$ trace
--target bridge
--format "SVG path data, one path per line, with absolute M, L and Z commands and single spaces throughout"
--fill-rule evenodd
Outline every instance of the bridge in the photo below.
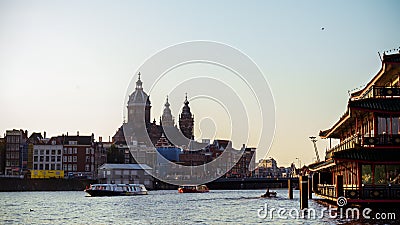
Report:
M 205 184 L 212 190 L 229 190 L 252 189 L 263 189 L 268 187 L 273 188 L 287 188 L 288 180 L 290 179 L 295 188 L 298 187 L 298 178 L 220 178 L 216 180 Z M 176 189 L 179 187 L 162 181 L 156 181 L 155 189 Z

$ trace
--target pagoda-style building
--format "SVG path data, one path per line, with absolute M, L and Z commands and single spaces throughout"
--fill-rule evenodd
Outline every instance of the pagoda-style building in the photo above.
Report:
M 339 144 L 327 150 L 324 161 L 314 163 L 308 166 L 313 178 L 313 192 L 326 199 L 335 201 L 343 195 L 349 203 L 400 202 L 400 100 L 400 52 L 392 55 L 383 55 L 381 69 L 364 88 L 351 94 L 347 106 L 347 110 L 331 128 L 320 132 L 319 137 L 326 139 L 334 139 L 339 140 Z

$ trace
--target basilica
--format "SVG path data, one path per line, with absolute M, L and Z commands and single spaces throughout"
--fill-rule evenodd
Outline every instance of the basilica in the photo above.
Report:
M 158 125 L 156 124 L 156 120 L 150 121 L 151 115 L 151 104 L 150 97 L 143 89 L 140 73 L 136 82 L 135 91 L 129 96 L 128 105 L 127 104 L 128 114 L 127 119 L 113 137 L 113 142 L 133 142 L 145 144 L 147 146 L 175 146 L 188 147 L 194 138 L 193 132 L 194 122 L 194 117 L 191 112 L 187 96 L 185 96 L 184 105 L 179 116 L 179 125 L 176 124 L 171 113 L 170 104 L 167 97 L 164 105 L 164 109 Z

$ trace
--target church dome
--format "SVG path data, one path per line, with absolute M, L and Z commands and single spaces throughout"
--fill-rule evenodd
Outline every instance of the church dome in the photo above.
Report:
M 143 91 L 142 82 L 140 78 L 140 72 L 139 75 L 137 83 L 136 81 L 136 86 L 135 90 L 129 97 L 128 105 L 149 105 L 151 104 L 149 98 L 149 96 Z

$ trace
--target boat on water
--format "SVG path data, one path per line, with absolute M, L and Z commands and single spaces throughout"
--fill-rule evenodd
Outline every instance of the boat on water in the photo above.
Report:
M 147 195 L 148 193 L 147 189 L 146 188 L 143 184 L 92 184 L 92 185 L 84 190 L 87 193 L 91 196 L 95 197 L 98 196 L 123 196 L 142 195 Z
M 275 192 L 269 192 L 269 194 L 266 193 L 260 196 L 263 198 L 273 198 L 277 196 L 277 193 Z
M 277 196 L 277 192 L 271 191 L 270 192 L 268 188 L 266 192 L 266 193 L 260 196 L 263 198 L 272 198 Z
M 178 192 L 181 193 L 202 193 L 209 192 L 209 190 L 207 186 L 205 185 L 181 185 L 180 187 L 179 185 Z

